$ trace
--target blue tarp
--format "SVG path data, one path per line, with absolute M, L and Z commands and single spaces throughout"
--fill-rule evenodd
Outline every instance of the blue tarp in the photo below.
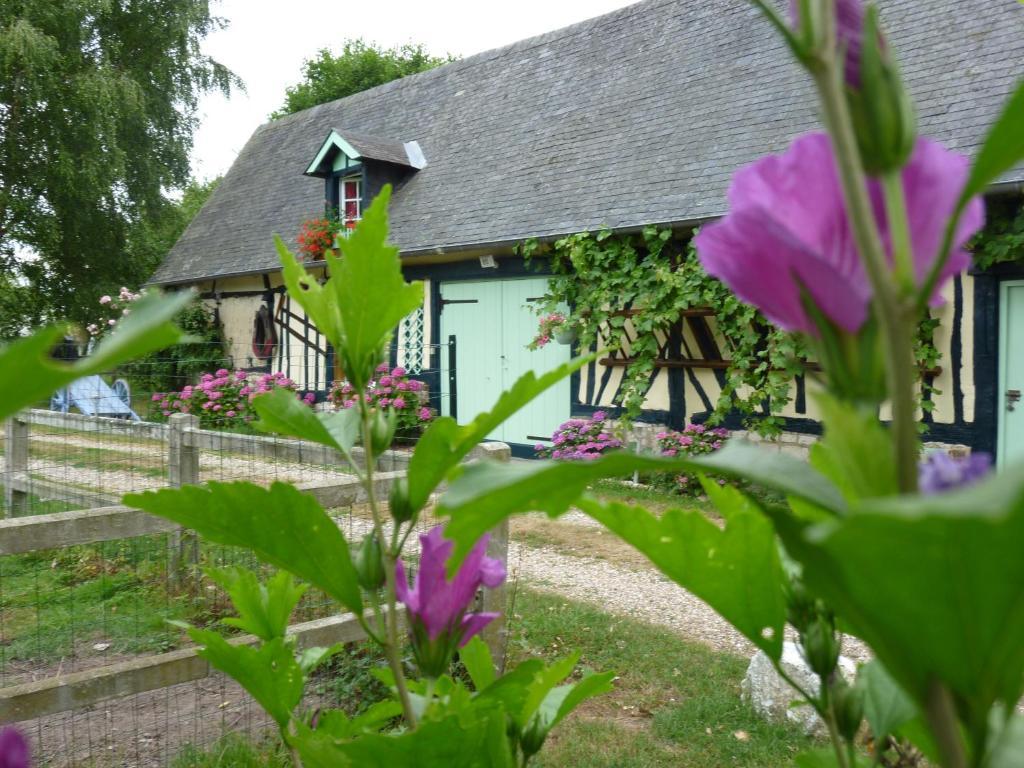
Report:
M 90 416 L 126 417 L 139 422 L 140 418 L 98 374 L 77 380 L 60 392 L 55 400 L 56 407 L 65 413 L 72 407 L 77 408 L 82 414 Z

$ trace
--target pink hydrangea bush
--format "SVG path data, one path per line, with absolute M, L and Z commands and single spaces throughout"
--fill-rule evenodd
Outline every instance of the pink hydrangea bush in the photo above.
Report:
M 609 451 L 622 448 L 624 443 L 612 433 L 612 426 L 604 411 L 597 411 L 589 419 L 577 418 L 571 419 L 560 425 L 552 437 L 553 446 L 535 445 L 537 457 L 568 460 L 592 460 Z
M 244 426 L 256 417 L 250 403 L 256 396 L 278 389 L 287 389 L 293 391 L 311 407 L 315 401 L 314 393 L 299 394 L 295 383 L 282 372 L 254 375 L 241 371 L 218 370 L 214 373 L 203 373 L 198 384 L 185 386 L 180 392 L 156 393 L 151 398 L 156 409 L 155 420 L 164 420 L 174 413 L 191 413 L 197 415 L 203 428 L 236 428 Z
M 416 437 L 437 414 L 430 407 L 427 386 L 423 381 L 411 378 L 402 366 L 391 368 L 387 363 L 378 365 L 375 378 L 368 383 L 365 394 L 366 402 L 373 408 L 392 408 L 397 414 L 396 434 L 405 437 Z M 338 409 L 348 409 L 356 406 L 359 401 L 359 395 L 348 381 L 335 382 L 329 395 L 330 400 Z
M 721 449 L 730 437 L 729 431 L 723 428 L 713 428 L 700 424 L 689 423 L 682 431 L 667 431 L 659 432 L 656 437 L 660 454 L 666 457 L 693 457 L 709 454 Z M 681 494 L 688 495 L 698 495 L 703 491 L 698 478 L 691 474 L 681 474 L 676 476 L 658 475 L 655 479 L 657 485 L 668 481 L 670 488 Z M 718 480 L 724 484 L 725 480 Z

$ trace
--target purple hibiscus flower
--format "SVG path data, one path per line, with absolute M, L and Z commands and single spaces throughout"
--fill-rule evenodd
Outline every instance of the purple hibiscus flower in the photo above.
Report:
M 784 329 L 818 335 L 803 305 L 800 290 L 805 289 L 818 307 L 840 328 L 855 333 L 867 319 L 871 291 L 848 221 L 830 140 L 824 132 L 814 132 L 797 138 L 784 154 L 765 157 L 735 173 L 728 193 L 730 212 L 724 219 L 703 228 L 694 242 L 706 270 L 729 286 L 738 297 L 760 309 L 769 320 Z M 926 139 L 919 139 L 902 175 L 909 221 L 916 281 L 922 282 L 939 254 L 945 226 L 954 209 L 969 170 L 968 159 Z M 965 244 L 984 223 L 984 208 L 980 197 L 970 201 L 957 229 L 952 254 L 944 266 L 932 303 L 938 303 L 942 283 L 971 263 Z M 880 183 L 872 179 L 869 190 L 890 260 L 891 248 Z
M 414 585 L 410 587 L 402 560 L 396 563 L 397 596 L 407 609 L 414 655 L 421 672 L 427 677 L 436 678 L 446 672 L 456 648 L 463 646 L 498 615 L 494 613 L 466 613 L 480 587 L 496 588 L 504 581 L 506 575 L 503 563 L 485 555 L 489 534 L 482 537 L 473 548 L 452 580 L 447 579 L 445 565 L 454 548 L 454 543 L 443 538 L 442 529 L 439 525 L 421 537 L 421 557 Z
M 919 486 L 922 493 L 928 495 L 939 493 L 970 485 L 984 478 L 992 470 L 992 456 L 987 453 L 974 453 L 962 458 L 956 458 L 943 451 L 936 451 L 927 455 L 919 464 Z
M 30 768 L 30 753 L 28 744 L 23 735 L 15 727 L 5 727 L 0 733 L 0 768 Z

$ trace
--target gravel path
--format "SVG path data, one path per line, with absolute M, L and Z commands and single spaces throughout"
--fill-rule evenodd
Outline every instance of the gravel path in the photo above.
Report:
M 593 605 L 607 612 L 665 627 L 688 639 L 702 643 L 720 651 L 750 657 L 756 649 L 752 644 L 699 598 L 666 578 L 652 566 L 619 565 L 605 557 L 590 557 L 578 554 L 568 555 L 553 548 L 530 546 L 514 541 L 510 544 L 509 567 L 513 577 L 533 587 Z M 572 511 L 558 520 L 558 524 L 573 528 L 601 528 L 600 524 L 580 512 Z M 861 642 L 850 636 L 843 640 L 843 654 L 859 662 L 868 660 L 871 655 Z M 795 640 L 795 633 L 787 627 L 787 639 Z

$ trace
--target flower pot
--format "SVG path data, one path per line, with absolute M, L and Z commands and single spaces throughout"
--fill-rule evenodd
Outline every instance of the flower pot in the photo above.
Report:
M 554 332 L 553 336 L 556 342 L 563 345 L 572 345 L 579 338 L 576 330 L 572 328 L 564 328 Z

